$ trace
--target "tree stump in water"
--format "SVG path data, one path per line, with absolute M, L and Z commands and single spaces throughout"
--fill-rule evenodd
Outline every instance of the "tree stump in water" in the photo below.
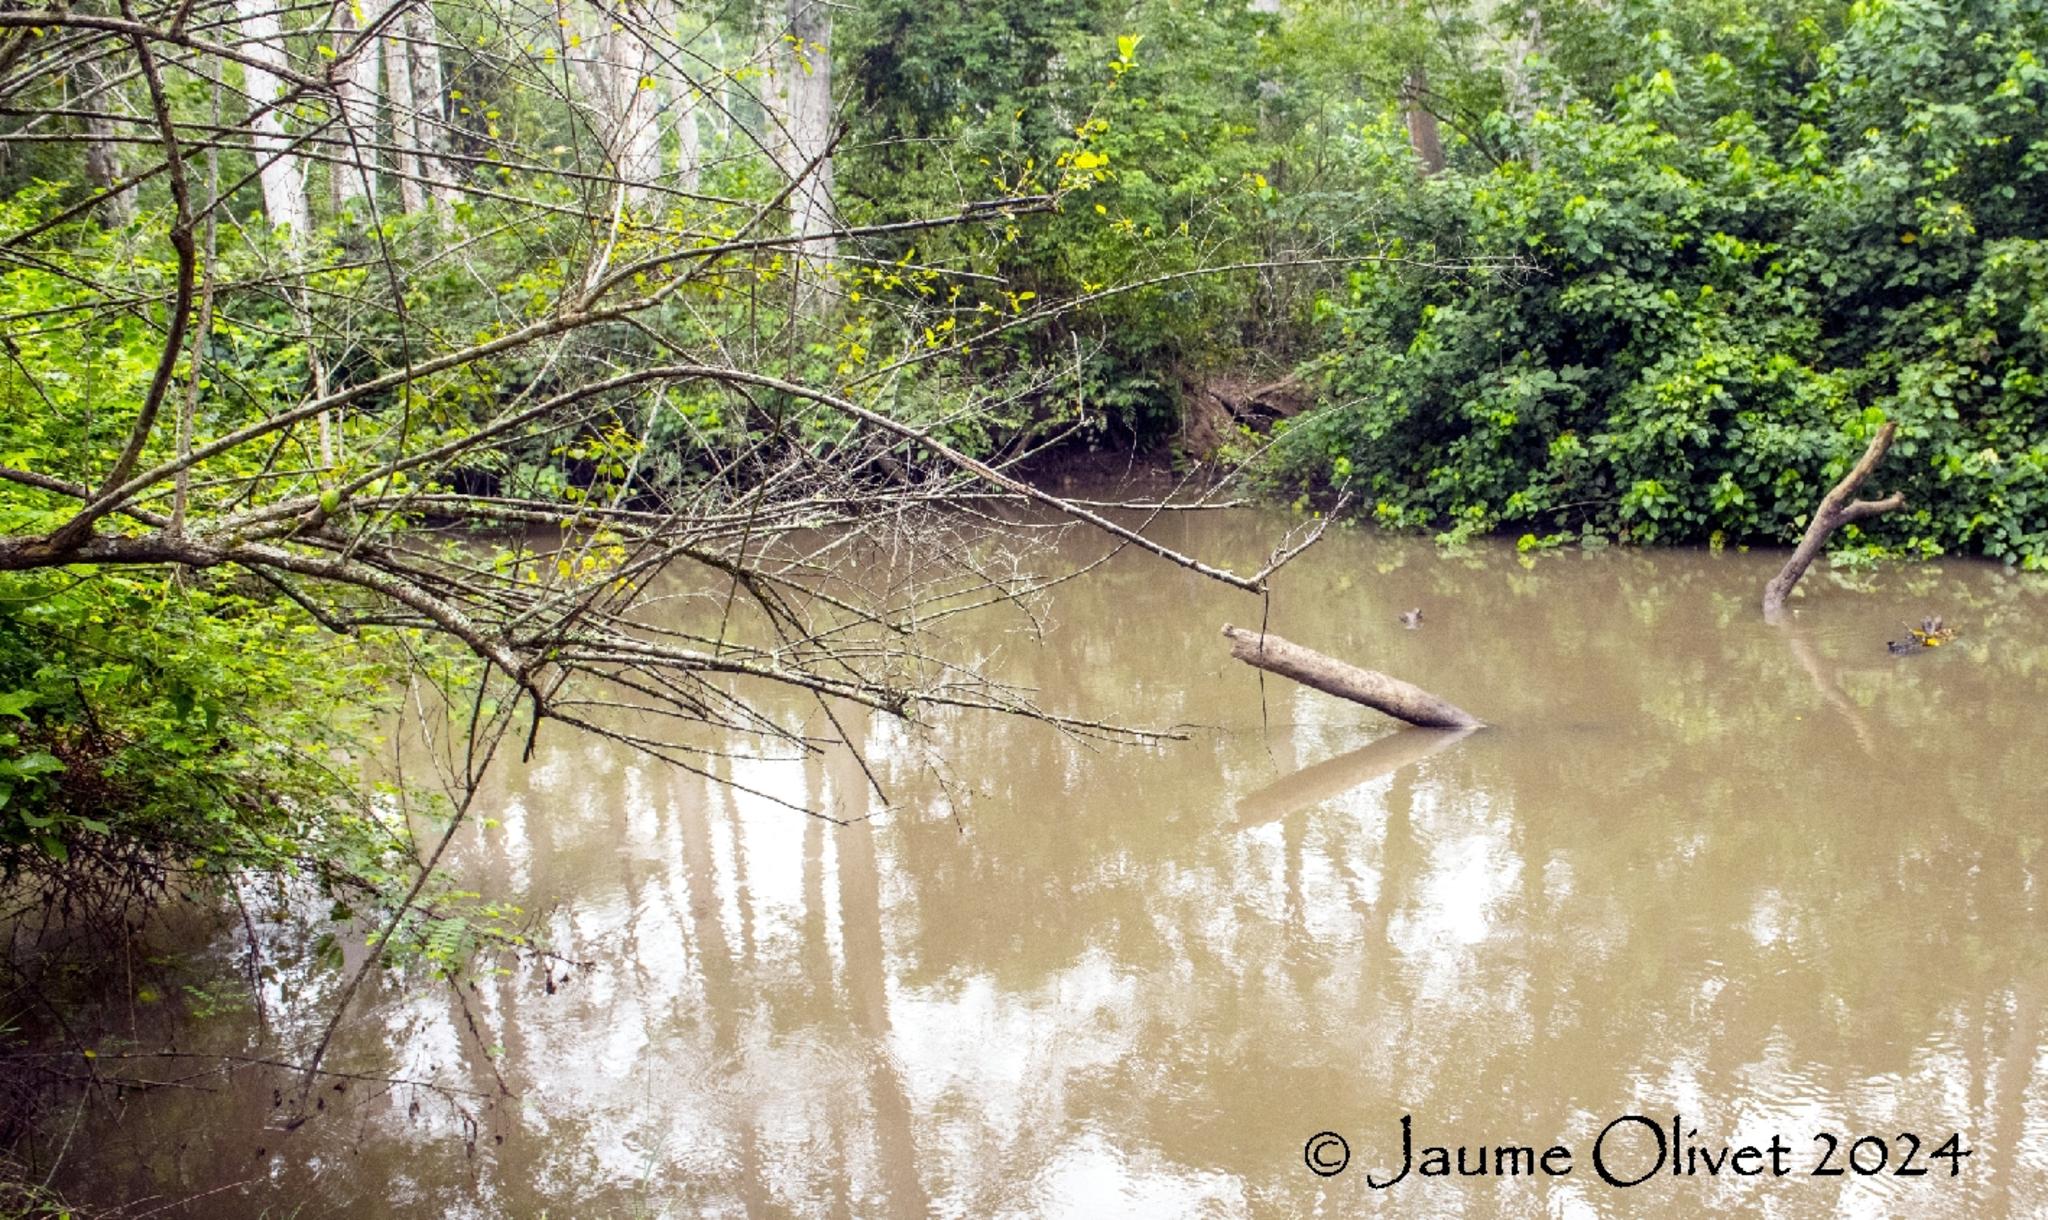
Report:
M 1353 666 L 1270 634 L 1250 631 L 1227 624 L 1222 628 L 1235 658 L 1257 668 L 1284 676 L 1314 689 L 1373 708 L 1408 723 L 1431 728 L 1482 728 L 1483 722 L 1454 705 L 1414 685 L 1380 672 Z
M 1855 466 L 1821 501 L 1795 551 L 1778 574 L 1766 586 L 1761 607 L 1768 623 L 1782 620 L 1785 600 L 1810 564 L 1823 551 L 1831 534 L 1839 527 L 1896 510 L 1905 504 L 1903 494 L 1897 492 L 1879 501 L 1866 501 L 1850 499 L 1883 459 L 1896 433 L 1896 423 L 1888 422 L 1883 425 Z

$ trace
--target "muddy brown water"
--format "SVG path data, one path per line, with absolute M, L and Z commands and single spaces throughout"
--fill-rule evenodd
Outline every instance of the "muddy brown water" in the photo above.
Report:
M 1347 530 L 1330 538 L 1277 581 L 1269 626 L 1296 641 L 1399 674 L 1464 705 L 1496 726 L 1464 737 L 1427 736 L 1231 662 L 1218 626 L 1260 622 L 1260 603 L 1134 553 L 1058 593 L 1042 643 L 1002 614 L 954 630 L 1055 709 L 1131 722 L 1197 725 L 1192 741 L 1152 748 L 1086 747 L 1029 723 L 985 716 L 945 717 L 931 748 L 879 718 L 851 722 L 893 803 L 881 812 L 850 759 L 730 762 L 733 779 L 869 821 L 841 830 L 584 738 L 545 734 L 532 764 L 504 770 L 456 866 L 469 885 L 533 910 L 573 970 L 523 966 L 462 989 L 381 985 L 346 1026 L 329 1062 L 361 1075 L 435 1081 L 458 1093 L 366 1080 L 326 1087 L 317 1120 L 289 1134 L 275 1129 L 274 1078 L 249 1072 L 89 1111 L 59 1178 L 86 1201 L 198 1198 L 176 1210 L 202 1216 L 1692 1216 L 2048 1216 L 2048 957 L 2043 878 L 2048 632 L 2043 581 L 1967 561 L 1807 579 L 1791 629 L 1766 628 L 1755 605 L 1776 556 L 1611 550 L 1522 556 L 1496 543 L 1449 555 L 1422 541 Z M 1165 522 L 1173 543 L 1250 567 L 1289 523 L 1285 515 L 1235 511 Z M 1429 1146 L 1567 1148 L 1569 1172 L 1424 1177 Z M 183 1019 L 180 1049 L 245 1053 L 269 1046 L 248 1009 Z M 1650 1167 L 1677 1114 L 1680 1152 L 1756 1145 L 1752 1158 L 1615 1187 Z M 1963 626 L 1953 646 L 1896 659 L 1883 645 L 1926 612 Z M 335 972 L 303 959 L 278 982 L 312 1013 Z M 1325 1130 L 1348 1141 L 1348 1170 L 1311 1173 L 1304 1144 Z M 1412 1115 L 1412 1172 L 1379 1190 L 1402 1167 L 1401 1118 Z

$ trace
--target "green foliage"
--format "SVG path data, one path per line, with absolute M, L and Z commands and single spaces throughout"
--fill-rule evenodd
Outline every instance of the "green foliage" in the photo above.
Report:
M 364 725 L 349 709 L 359 704 L 368 669 L 359 659 L 342 658 L 300 614 L 220 581 L 180 583 L 161 573 L 49 571 L 0 579 L 0 872 L 9 877 L 85 857 L 122 865 L 143 848 L 147 865 L 196 876 L 245 868 L 290 869 L 341 844 L 319 840 L 347 834 L 356 781 L 335 769 L 333 751 L 351 741 Z M 310 647 L 329 654 L 323 664 L 308 664 Z
M 1154 0 L 1134 7 L 1068 0 L 1062 3 L 1007 5 L 999 21 L 982 5 L 887 4 L 863 9 L 844 40 L 863 47 L 853 65 L 868 107 L 838 164 L 843 206 L 858 221 L 895 221 L 957 206 L 962 182 L 987 198 L 1069 187 L 1061 212 L 1047 221 L 986 235 L 957 230 L 936 255 L 964 255 L 975 270 L 1007 281 L 998 315 L 1119 287 L 1084 313 L 1006 335 L 978 350 L 966 370 L 978 378 L 1022 377 L 1039 367 L 1059 369 L 1060 387 L 1028 396 L 1032 421 L 1079 424 L 1091 443 L 1144 447 L 1171 433 L 1177 423 L 1182 378 L 1205 366 L 1236 363 L 1292 331 L 1288 309 L 1252 274 L 1193 276 L 1197 268 L 1263 261 L 1300 235 L 1276 187 L 1305 130 L 1293 105 L 1282 100 L 1275 79 L 1289 69 L 1275 19 L 1241 6 Z
M 1900 440 L 1877 482 L 1906 491 L 1910 510 L 1863 526 L 1869 541 L 1905 553 L 1974 552 L 2036 567 L 2048 562 L 2048 419 L 2043 416 L 2048 333 L 2048 74 L 2040 63 L 2048 14 L 2023 1 L 1860 0 L 1845 9 L 1762 18 L 1729 6 L 1560 8 L 1550 86 L 1590 94 L 1518 119 L 1496 110 L 1485 130 L 1514 156 L 1415 183 L 1391 120 L 1358 129 L 1350 153 L 1385 192 L 1406 253 L 1519 263 L 1501 274 L 1435 278 L 1366 267 L 1324 308 L 1332 405 L 1290 433 L 1280 467 L 1297 486 L 1333 485 L 1340 461 L 1384 522 L 1445 528 L 1596 532 L 1643 542 L 1790 539 L 1882 418 L 1900 422 Z M 1642 49 L 1603 92 L 1592 89 L 1614 44 Z M 1634 34 L 1650 14 L 1670 15 L 1672 28 Z
M 76 910 L 177 893 L 222 893 L 241 875 L 301 876 L 373 918 L 404 892 L 417 872 L 409 821 L 396 794 L 366 791 L 360 769 L 386 714 L 398 660 L 443 678 L 451 654 L 415 630 L 354 637 L 332 633 L 278 587 L 238 568 L 76 567 L 0 573 L 0 882 Z M 16 266 L 0 277 L 0 312 L 22 321 L 4 339 L 8 361 L 0 366 L 0 467 L 64 479 L 91 478 L 111 464 L 150 377 L 161 334 L 143 311 L 96 312 L 86 271 L 117 262 L 145 289 L 160 292 L 172 279 L 169 264 L 135 232 L 81 224 L 62 229 L 39 265 Z M 216 315 L 197 401 L 200 434 L 230 431 L 295 400 L 309 379 L 305 343 L 282 303 L 273 310 Z M 76 500 L 13 477 L 0 482 L 0 532 L 17 537 L 48 532 L 75 512 Z M 472 379 L 424 380 L 411 390 L 417 428 L 459 434 L 487 401 Z M 274 458 L 255 452 L 222 455 L 222 479 L 194 483 L 194 510 L 211 509 Z M 394 960 L 423 959 L 446 971 L 473 942 L 404 929 L 391 948 Z M 426 893 L 439 919 L 469 920 L 496 936 L 505 917 L 437 884 Z M 0 225 L 24 229 L 60 195 L 54 186 L 34 186 L 0 205 Z M 387 402 L 335 422 L 342 445 L 381 427 Z M 331 490 L 319 497 L 323 512 L 347 514 L 347 500 Z M 345 480 L 355 459 L 343 457 L 328 478 Z M 223 256 L 223 276 L 246 269 L 232 256 Z M 151 443 L 144 460 L 168 457 L 163 442 Z M 413 812 L 433 813 L 432 803 L 409 798 Z M 375 341 L 356 347 L 357 362 L 375 352 Z

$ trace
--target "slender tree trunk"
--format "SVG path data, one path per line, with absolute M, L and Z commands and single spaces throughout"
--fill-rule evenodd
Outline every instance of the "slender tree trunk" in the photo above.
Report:
M 290 143 L 285 137 L 284 116 L 276 109 L 266 109 L 280 94 L 282 81 L 276 73 L 286 66 L 282 33 L 275 7 L 270 0 L 236 0 L 246 53 L 259 64 L 244 64 L 244 80 L 252 114 L 252 150 L 258 162 L 258 175 L 266 216 L 271 226 L 288 228 L 296 239 L 303 239 L 311 229 L 304 162 L 289 151 Z
M 667 70 L 658 72 L 659 90 L 652 123 L 658 145 L 664 141 L 667 127 L 673 126 L 677 147 L 674 182 L 681 191 L 695 191 L 700 160 L 699 110 L 704 94 L 696 85 L 695 73 L 671 63 Z M 658 0 L 664 49 L 690 45 L 694 40 L 693 34 L 684 30 L 684 22 L 675 0 Z
M 833 121 L 830 45 L 832 13 L 825 0 L 789 0 L 790 35 L 793 40 L 786 71 L 792 174 L 807 174 L 793 195 L 794 231 L 806 235 L 830 231 L 834 226 L 832 212 L 833 169 L 829 153 Z M 830 242 L 810 245 L 812 253 L 831 253 Z
M 633 207 L 645 207 L 658 197 L 650 190 L 661 178 L 661 95 L 654 76 L 659 60 L 646 35 L 630 30 L 616 31 L 617 57 L 614 66 L 616 126 L 612 137 L 621 176 L 627 185 L 627 201 Z
M 444 108 L 445 96 L 436 22 L 430 0 L 414 0 L 402 18 L 409 84 L 401 90 L 394 82 L 393 96 L 410 99 L 406 108 L 415 138 L 419 171 L 426 180 L 426 192 L 431 200 L 449 207 L 459 198 L 459 175 L 447 159 L 448 131 Z
M 1528 62 L 1531 58 L 1543 55 L 1545 50 L 1541 10 L 1532 4 L 1525 11 L 1523 33 L 1508 47 L 1508 67 L 1505 91 L 1508 113 L 1524 126 L 1532 122 L 1537 107 L 1536 88 Z M 1540 163 L 1540 155 L 1533 143 L 1527 147 L 1526 158 L 1532 168 Z
M 628 208 L 644 207 L 650 199 L 649 186 L 659 179 L 661 139 L 659 93 L 652 76 L 657 60 L 645 33 L 612 20 L 602 8 L 598 10 L 599 31 L 583 39 L 585 55 L 571 60 L 574 79 L 605 154 L 607 165 Z
M 791 150 L 788 172 L 798 180 L 791 198 L 791 230 L 799 237 L 833 232 L 837 225 L 832 204 L 833 170 L 830 152 L 834 118 L 831 69 L 831 10 L 825 0 L 789 0 L 789 30 L 792 41 L 785 71 Z M 836 249 L 836 241 L 826 236 L 803 244 L 805 271 L 798 308 L 813 313 L 823 304 L 822 283 Z
M 1542 55 L 1544 50 L 1541 10 L 1533 5 L 1525 10 L 1522 32 L 1506 47 L 1506 68 L 1505 93 L 1508 113 L 1519 120 L 1527 121 L 1535 110 L 1535 89 L 1527 63 L 1530 58 Z
M 87 138 L 85 149 L 85 167 L 88 180 L 103 191 L 120 183 L 124 173 L 115 123 L 111 118 L 93 117 L 84 121 Z M 117 113 L 120 95 L 117 88 L 107 83 L 107 61 L 94 57 L 81 64 L 76 75 L 77 101 L 82 109 L 95 114 Z M 110 227 L 124 226 L 135 214 L 134 191 L 127 191 L 109 197 L 98 206 L 101 221 Z
M 698 102 L 702 92 L 687 84 L 679 91 L 687 100 L 679 102 L 676 122 L 678 137 L 678 187 L 685 192 L 695 192 L 700 184 L 700 169 L 703 157 L 700 130 L 700 109 Z
M 722 33 L 714 26 L 710 31 L 712 46 L 712 62 L 721 70 L 720 103 L 710 106 L 713 147 L 719 150 L 731 149 L 734 116 L 740 113 L 745 99 L 745 86 L 735 79 L 727 60 L 727 49 Z M 707 104 L 710 95 L 706 90 Z
M 387 93 L 392 105 L 392 143 L 395 149 L 393 165 L 401 207 L 406 214 L 416 214 L 425 210 L 430 202 L 422 166 L 420 132 L 421 124 L 417 101 L 413 96 L 410 48 L 406 37 L 402 34 L 386 39 L 385 66 L 388 81 Z
M 450 208 L 464 196 L 460 186 L 463 175 L 449 159 L 449 115 L 445 115 L 449 92 L 440 79 L 440 27 L 434 23 L 434 6 L 427 0 L 416 0 L 406 11 L 406 62 L 412 73 L 412 87 L 397 96 L 412 98 L 412 122 L 420 140 L 420 173 L 428 182 L 428 198 Z
M 1425 70 L 1418 66 L 1409 73 L 1403 85 L 1402 95 L 1405 118 L 1411 144 L 1427 176 L 1443 171 L 1447 164 L 1442 146 L 1437 117 L 1427 106 L 1428 84 Z
M 572 0 L 556 0 L 558 51 L 567 69 L 564 84 L 572 109 L 587 116 L 586 121 L 604 155 L 603 171 L 610 172 L 616 168 L 616 150 L 612 140 L 613 108 L 611 97 L 613 81 L 609 66 L 609 33 L 585 32 L 587 13 Z
M 335 94 L 344 146 L 338 151 L 342 164 L 335 165 L 332 175 L 334 205 L 338 213 L 356 211 L 358 221 L 369 220 L 368 202 L 375 198 L 378 182 L 377 155 L 377 89 L 381 65 L 381 39 L 361 39 L 362 31 L 372 25 L 388 6 L 388 0 L 366 0 L 361 7 L 362 20 L 357 21 L 357 0 L 338 0 L 333 13 L 338 51 L 351 56 L 336 83 Z
M 788 65 L 785 53 L 787 29 L 770 4 L 764 7 L 763 24 L 758 60 L 762 72 L 758 100 L 761 110 L 761 120 L 757 138 L 762 150 L 785 176 L 790 172 L 789 163 L 793 154 L 788 94 Z
M 694 192 L 699 186 L 699 169 L 702 161 L 701 116 L 708 94 L 696 84 L 693 73 L 684 73 L 679 78 L 671 77 L 666 82 L 667 111 L 673 122 L 677 139 L 677 166 L 676 181 L 680 191 Z M 671 21 L 671 30 L 681 43 L 685 36 Z

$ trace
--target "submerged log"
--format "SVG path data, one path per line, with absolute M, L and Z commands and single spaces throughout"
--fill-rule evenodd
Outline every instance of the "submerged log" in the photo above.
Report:
M 1373 708 L 1407 723 L 1432 728 L 1480 728 L 1483 722 L 1454 705 L 1414 685 L 1382 673 L 1354 666 L 1269 634 L 1242 629 L 1228 624 L 1222 629 L 1235 658 L 1253 666 L 1291 679 L 1311 688 Z
M 1768 623 L 1782 620 L 1785 600 L 1813 560 L 1823 552 L 1829 538 L 1837 528 L 1904 507 L 1904 494 L 1896 492 L 1877 502 L 1850 499 L 1881 462 L 1895 437 L 1896 423 L 1888 422 L 1883 425 L 1853 469 L 1824 496 L 1795 551 L 1777 575 L 1766 586 L 1761 607 Z

